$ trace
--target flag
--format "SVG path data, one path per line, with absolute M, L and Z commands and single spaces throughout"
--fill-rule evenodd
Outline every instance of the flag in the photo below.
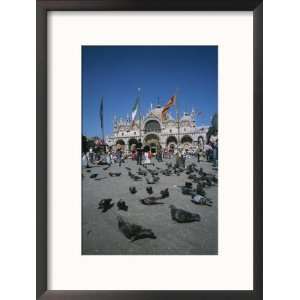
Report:
M 100 117 L 101 127 L 103 130 L 103 96 L 101 99 L 100 108 L 99 115 Z
M 166 115 L 166 114 L 170 108 L 174 105 L 176 100 L 176 96 L 175 95 L 171 97 L 163 108 L 161 114 L 161 119 L 164 120 Z
M 132 126 L 134 125 L 135 119 L 136 118 L 139 106 L 139 97 L 137 97 L 133 107 L 132 110 L 131 118 L 132 122 Z

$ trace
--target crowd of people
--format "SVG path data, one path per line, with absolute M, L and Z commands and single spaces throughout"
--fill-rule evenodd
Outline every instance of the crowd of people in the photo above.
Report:
M 99 165 L 104 164 L 109 165 L 113 164 L 117 164 L 120 166 L 124 163 L 126 159 L 131 159 L 136 161 L 138 165 L 151 164 L 151 161 L 154 157 L 157 161 L 161 162 L 165 159 L 170 159 L 175 156 L 176 162 L 181 167 L 185 167 L 185 161 L 192 157 L 197 157 L 198 162 L 203 160 L 208 162 L 212 162 L 214 167 L 217 167 L 218 157 L 218 138 L 215 136 L 211 136 L 207 144 L 203 146 L 199 145 L 196 151 L 189 151 L 188 149 L 182 150 L 176 149 L 168 151 L 159 144 L 157 146 L 156 152 L 152 153 L 148 145 L 143 146 L 140 138 L 137 144 L 132 148 L 130 153 L 126 153 L 120 145 L 114 150 L 109 146 L 102 154 L 95 152 L 93 148 L 90 148 L 88 152 L 82 154 L 82 164 L 86 167 L 95 164 Z

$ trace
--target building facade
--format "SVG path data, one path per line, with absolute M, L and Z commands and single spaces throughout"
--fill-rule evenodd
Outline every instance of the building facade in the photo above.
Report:
M 158 144 L 168 151 L 185 150 L 196 150 L 199 146 L 203 147 L 206 142 L 206 136 L 209 126 L 201 126 L 197 127 L 195 119 L 195 112 L 185 113 L 177 119 L 173 118 L 171 114 L 167 113 L 165 120 L 161 120 L 161 112 L 163 108 L 159 105 L 156 105 L 155 108 L 151 109 L 146 115 L 136 120 L 133 125 L 131 121 L 128 117 L 124 120 L 115 118 L 113 124 L 113 131 L 112 135 L 106 138 L 106 143 L 114 148 L 118 145 L 123 148 L 125 152 L 131 151 L 140 138 L 144 146 L 148 147 L 151 152 L 156 153 Z

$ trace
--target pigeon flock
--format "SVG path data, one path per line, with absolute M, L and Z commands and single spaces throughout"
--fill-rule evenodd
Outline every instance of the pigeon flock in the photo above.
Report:
M 160 176 L 180 176 L 184 173 L 188 179 L 182 186 L 174 186 L 185 196 L 189 196 L 192 203 L 196 205 L 200 205 L 209 207 L 213 206 L 213 201 L 206 197 L 206 193 L 205 189 L 218 184 L 218 180 L 217 175 L 204 172 L 203 168 L 197 168 L 196 163 L 191 163 L 184 168 L 180 167 L 175 163 L 168 162 L 163 165 L 166 167 L 156 167 L 150 168 L 146 166 L 139 166 L 135 174 L 130 167 L 125 167 L 126 171 L 125 174 L 120 172 L 106 172 L 111 177 L 121 177 L 128 175 L 128 180 L 130 184 L 129 189 L 130 195 L 139 194 L 140 189 L 135 185 L 142 181 L 148 185 L 141 187 L 147 192 L 148 196 L 137 200 L 140 204 L 146 206 L 156 206 L 169 204 L 170 214 L 168 218 L 178 223 L 200 222 L 201 218 L 199 214 L 175 206 L 172 202 L 170 195 L 169 188 L 165 188 L 160 191 L 158 195 L 155 195 L 155 184 L 161 180 Z M 141 239 L 147 238 L 156 239 L 157 237 L 151 229 L 145 228 L 141 225 L 135 224 L 117 213 L 117 223 L 119 231 L 128 239 L 132 242 Z M 98 209 L 104 213 L 113 208 L 115 203 L 112 198 L 104 198 L 99 201 L 98 205 Z M 116 203 L 117 210 L 127 212 L 130 210 L 130 205 L 120 198 Z M 108 177 L 100 178 L 98 176 L 99 174 L 91 172 L 91 170 L 85 170 L 90 174 L 89 178 L 96 180 L 101 180 Z M 106 167 L 101 170 L 106 171 L 110 168 Z

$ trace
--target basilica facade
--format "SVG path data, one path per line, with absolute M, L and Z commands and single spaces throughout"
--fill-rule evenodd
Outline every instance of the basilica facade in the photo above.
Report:
M 125 119 L 114 119 L 113 126 L 113 131 L 112 135 L 106 138 L 106 143 L 113 148 L 122 147 L 125 152 L 130 152 L 138 141 L 139 138 L 144 146 L 154 153 L 157 151 L 157 146 L 160 144 L 163 149 L 168 151 L 185 150 L 196 150 L 199 146 L 203 147 L 206 142 L 206 136 L 209 126 L 197 126 L 194 116 L 195 114 L 193 110 L 191 113 L 185 113 L 177 119 L 173 117 L 169 112 L 164 120 L 161 119 L 162 106 L 157 105 L 151 109 L 146 115 L 139 118 L 132 124 L 128 117 Z

